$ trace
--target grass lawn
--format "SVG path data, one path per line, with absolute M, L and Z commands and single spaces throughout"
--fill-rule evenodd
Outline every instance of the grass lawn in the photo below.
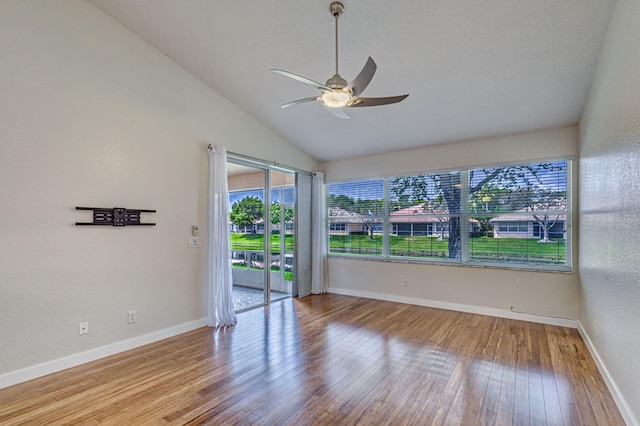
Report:
M 264 234 L 230 234 L 231 246 L 231 250 L 236 251 L 240 251 L 247 250 L 260 252 L 264 250 Z M 273 253 L 280 253 L 280 239 L 281 235 L 272 233 L 270 241 L 270 248 Z M 285 235 L 285 248 L 286 252 L 293 252 L 294 246 L 294 235 Z M 284 279 L 288 281 L 293 281 L 293 271 L 285 270 L 284 275 Z M 234 268 L 247 269 L 247 263 L 245 262 L 240 264 L 233 264 Z M 273 265 L 271 271 L 275 272 L 280 270 L 279 266 Z M 262 270 L 261 268 L 251 267 L 252 270 Z M 255 265 L 253 261 L 251 265 Z
M 555 240 L 549 243 L 539 243 L 538 239 L 473 237 L 469 240 L 470 260 L 480 262 L 494 262 L 540 264 L 566 264 L 566 248 L 564 239 Z M 439 259 L 448 258 L 448 239 L 441 240 L 433 236 L 390 236 L 390 255 L 396 257 L 415 257 L 433 259 Z M 329 253 L 342 254 L 382 255 L 382 236 L 376 234 L 373 239 L 366 235 L 330 235 Z M 232 250 L 246 250 L 263 251 L 264 234 L 231 234 L 231 244 Z M 270 242 L 272 252 L 280 252 L 280 234 L 272 234 Z M 293 252 L 294 240 L 294 235 L 285 235 L 285 247 L 288 252 Z
M 264 234 L 230 234 L 231 244 L 231 249 L 240 251 L 243 250 L 249 250 L 260 251 L 264 250 Z M 281 234 L 272 234 L 270 237 L 270 247 L 272 252 L 280 252 L 280 242 Z M 285 250 L 288 252 L 292 252 L 294 248 L 294 236 L 289 234 L 284 236 L 285 240 Z
M 549 243 L 539 243 L 538 239 L 473 237 L 469 243 L 471 260 L 482 262 L 513 262 L 534 264 L 564 264 L 566 260 L 565 240 L 555 240 Z M 426 236 L 390 236 L 390 255 L 429 258 L 433 259 L 448 258 L 448 239 L 440 240 L 436 237 Z M 330 253 L 343 253 L 371 255 L 382 255 L 382 236 L 377 235 L 372 239 L 365 235 L 331 235 L 330 240 Z
M 472 260 L 483 261 L 528 261 L 528 263 L 539 263 L 566 264 L 566 243 L 564 239 L 553 240 L 548 243 L 541 243 L 538 238 L 529 239 L 523 238 L 496 238 L 480 237 L 478 238 L 470 238 L 470 255 Z

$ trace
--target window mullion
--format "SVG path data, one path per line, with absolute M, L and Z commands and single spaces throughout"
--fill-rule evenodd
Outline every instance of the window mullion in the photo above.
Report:
M 460 228 L 461 248 L 461 263 L 467 263 L 470 257 L 469 240 L 469 173 L 466 169 L 461 172 L 461 189 L 460 194 L 461 198 L 460 202 L 461 208 Z
M 570 269 L 573 264 L 572 224 L 573 206 L 573 177 L 572 162 L 567 160 L 566 173 L 566 207 L 565 224 L 566 258 L 566 264 Z
M 390 248 L 390 228 L 389 195 L 389 178 L 385 178 L 383 185 L 383 224 L 382 228 L 383 230 L 382 253 L 382 258 L 389 258 Z

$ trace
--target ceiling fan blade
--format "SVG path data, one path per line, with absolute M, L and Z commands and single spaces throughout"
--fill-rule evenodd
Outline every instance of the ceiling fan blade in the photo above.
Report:
M 274 72 L 296 80 L 300 82 L 311 86 L 316 88 L 320 90 L 327 90 L 331 91 L 332 89 L 322 84 L 309 79 L 287 71 L 276 69 L 270 69 Z
M 319 100 L 319 97 L 308 97 L 310 98 L 306 98 L 290 102 L 281 105 L 281 108 L 286 108 L 295 105 L 308 102 L 313 101 Z
M 366 64 L 356 78 L 343 89 L 346 91 L 351 90 L 354 96 L 359 96 L 365 89 L 368 85 L 372 79 L 375 73 L 377 66 L 373 59 L 369 56 Z
M 342 108 L 330 107 L 324 107 L 332 114 L 336 117 L 342 119 L 350 119 L 351 117 L 350 115 L 345 112 Z
M 349 105 L 349 107 L 363 107 L 385 105 L 400 102 L 410 95 L 407 95 L 395 96 L 391 97 L 371 98 L 364 98 L 360 97 L 355 99 L 353 104 Z

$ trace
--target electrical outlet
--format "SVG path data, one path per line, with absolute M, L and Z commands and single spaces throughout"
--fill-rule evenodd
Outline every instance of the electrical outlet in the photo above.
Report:
M 88 329 L 88 322 L 80 322 L 79 325 L 79 335 L 81 335 L 88 334 L 89 330 Z
M 200 241 L 198 237 L 190 237 L 188 243 L 188 247 L 191 248 L 199 248 L 200 246 Z
M 405 279 L 403 281 L 403 287 L 408 287 L 408 281 L 409 280 Z
M 137 319 L 137 315 L 136 311 L 129 311 L 128 314 L 128 324 L 135 323 Z

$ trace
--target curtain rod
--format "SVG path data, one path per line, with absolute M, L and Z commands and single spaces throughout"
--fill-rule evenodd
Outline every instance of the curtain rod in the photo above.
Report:
M 249 156 L 232 152 L 227 150 L 227 156 L 233 158 L 246 161 L 277 168 L 287 170 L 293 171 L 301 174 L 312 175 L 314 174 L 308 171 L 282 164 L 275 161 L 268 161 L 254 157 Z M 207 149 L 211 150 L 213 145 L 209 144 Z

